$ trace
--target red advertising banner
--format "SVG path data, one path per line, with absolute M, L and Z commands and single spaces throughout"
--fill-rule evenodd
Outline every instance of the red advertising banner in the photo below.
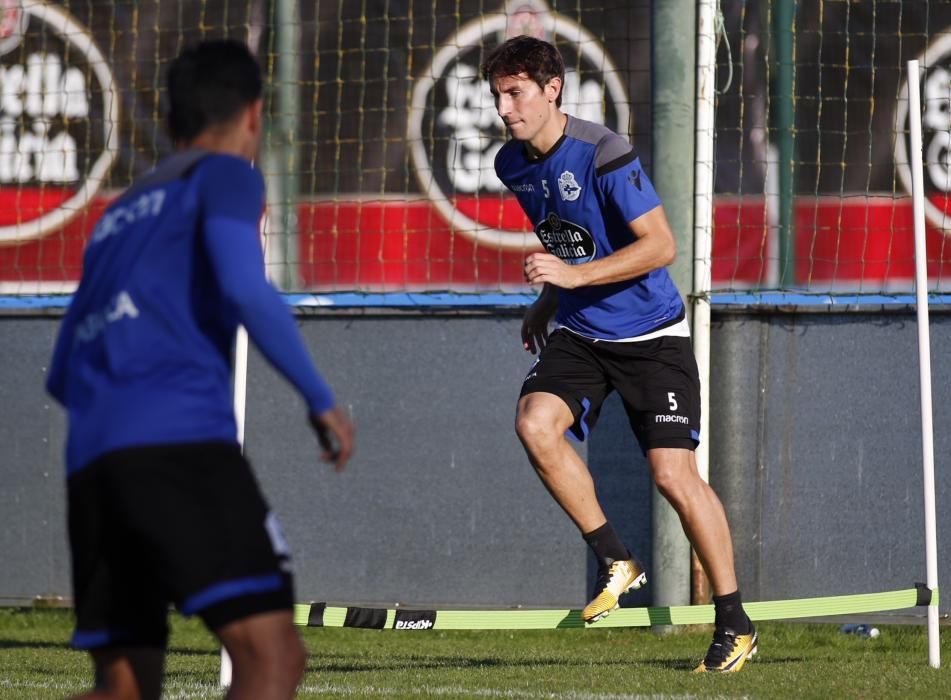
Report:
M 526 289 L 522 274 L 522 262 L 529 249 L 501 249 L 458 234 L 428 200 L 422 198 L 307 201 L 299 206 L 299 277 L 303 291 L 522 291 Z M 816 291 L 909 291 L 914 274 L 913 226 L 910 198 L 884 196 L 799 198 L 796 205 L 796 286 Z M 776 277 L 775 232 L 765 198 L 718 197 L 714 207 L 713 285 L 716 290 L 769 288 Z M 109 201 L 104 195 L 64 227 L 38 239 L 0 246 L 0 282 L 6 292 L 57 290 L 79 279 L 84 241 Z M 0 225 L 15 225 L 19 217 L 54 208 L 70 193 L 65 191 L 4 188 L 0 190 Z M 459 200 L 454 204 L 479 220 L 499 220 L 510 230 L 530 230 L 513 197 Z M 929 274 L 936 286 L 945 287 L 951 275 L 951 248 L 941 231 L 928 227 Z

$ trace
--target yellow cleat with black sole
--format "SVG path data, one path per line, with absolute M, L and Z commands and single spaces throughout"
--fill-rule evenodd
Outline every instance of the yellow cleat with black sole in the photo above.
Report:
M 751 621 L 750 630 L 747 634 L 739 634 L 727 627 L 715 628 L 713 641 L 703 661 L 694 672 L 737 672 L 741 670 L 748 659 L 755 655 L 758 649 L 758 635 Z
M 599 568 L 598 579 L 595 589 L 595 598 L 582 610 L 582 619 L 587 623 L 593 623 L 605 617 L 619 607 L 619 599 L 624 593 L 641 588 L 646 582 L 646 574 L 642 566 L 637 560 L 632 558 L 628 560 L 605 560 Z

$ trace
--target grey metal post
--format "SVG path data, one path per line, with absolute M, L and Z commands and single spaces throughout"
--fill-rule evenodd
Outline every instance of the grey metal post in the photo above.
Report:
M 652 3 L 652 72 L 653 100 L 652 139 L 653 143 L 652 180 L 661 199 L 676 238 L 678 257 L 668 270 L 683 295 L 693 289 L 693 241 L 696 37 L 696 5 L 694 0 L 665 0 Z M 689 605 L 691 576 L 690 546 L 676 512 L 655 488 L 653 500 L 653 563 L 648 575 L 654 606 Z
M 795 74 L 795 33 L 797 6 L 796 0 L 777 0 L 775 7 L 773 21 L 775 44 L 776 78 L 773 97 L 774 107 L 775 131 L 779 152 L 779 280 L 782 289 L 791 289 L 795 284 L 796 279 L 795 258 L 795 226 L 794 203 L 796 191 Z
M 298 171 L 299 167 L 298 126 L 300 115 L 299 86 L 300 34 L 298 5 L 297 0 L 272 0 L 269 10 L 272 32 L 270 46 L 274 54 L 274 78 L 265 137 L 262 147 L 263 170 L 267 181 L 269 218 L 266 250 L 269 276 L 284 290 L 295 290 L 299 288 L 299 268 L 298 208 L 299 200 Z

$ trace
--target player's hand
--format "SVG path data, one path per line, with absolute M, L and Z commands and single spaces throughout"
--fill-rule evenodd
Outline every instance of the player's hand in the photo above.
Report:
M 525 260 L 524 269 L 526 280 L 533 285 L 545 283 L 564 289 L 571 289 L 581 286 L 583 282 L 579 268 L 568 264 L 556 256 L 548 253 L 537 252 L 529 255 Z
M 311 424 L 317 435 L 319 443 L 323 450 L 321 457 L 325 461 L 332 463 L 336 472 L 341 472 L 352 455 L 354 447 L 354 427 L 348 415 L 336 406 L 318 415 L 310 414 L 310 420 Z
M 548 325 L 553 312 L 543 304 L 536 301 L 528 307 L 522 323 L 521 334 L 523 348 L 533 354 L 538 353 L 547 344 L 548 334 Z

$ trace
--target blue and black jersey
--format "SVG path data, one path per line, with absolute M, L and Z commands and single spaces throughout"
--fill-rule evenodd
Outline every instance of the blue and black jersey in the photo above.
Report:
M 67 474 L 72 474 L 101 455 L 120 448 L 160 444 L 237 440 L 231 381 L 231 357 L 236 328 L 243 323 L 263 355 L 302 393 L 312 413 L 321 413 L 334 405 L 333 394 L 312 364 L 287 307 L 265 276 L 258 226 L 264 205 L 264 184 L 260 173 L 242 158 L 193 150 L 173 155 L 137 182 L 107 209 L 93 231 L 84 254 L 82 279 L 61 326 L 46 388 L 68 411 Z
M 536 234 L 548 252 L 573 265 L 605 257 L 635 241 L 628 223 L 662 204 L 631 145 L 606 127 L 568 116 L 565 133 L 550 151 L 535 159 L 530 158 L 523 143 L 511 140 L 500 149 L 495 162 L 496 174 L 514 194 L 533 225 Z M 678 323 L 684 317 L 684 306 L 678 290 L 665 269 L 661 268 L 631 280 L 570 290 L 558 289 L 557 323 L 577 333 L 596 339 L 615 340 L 634 338 Z

